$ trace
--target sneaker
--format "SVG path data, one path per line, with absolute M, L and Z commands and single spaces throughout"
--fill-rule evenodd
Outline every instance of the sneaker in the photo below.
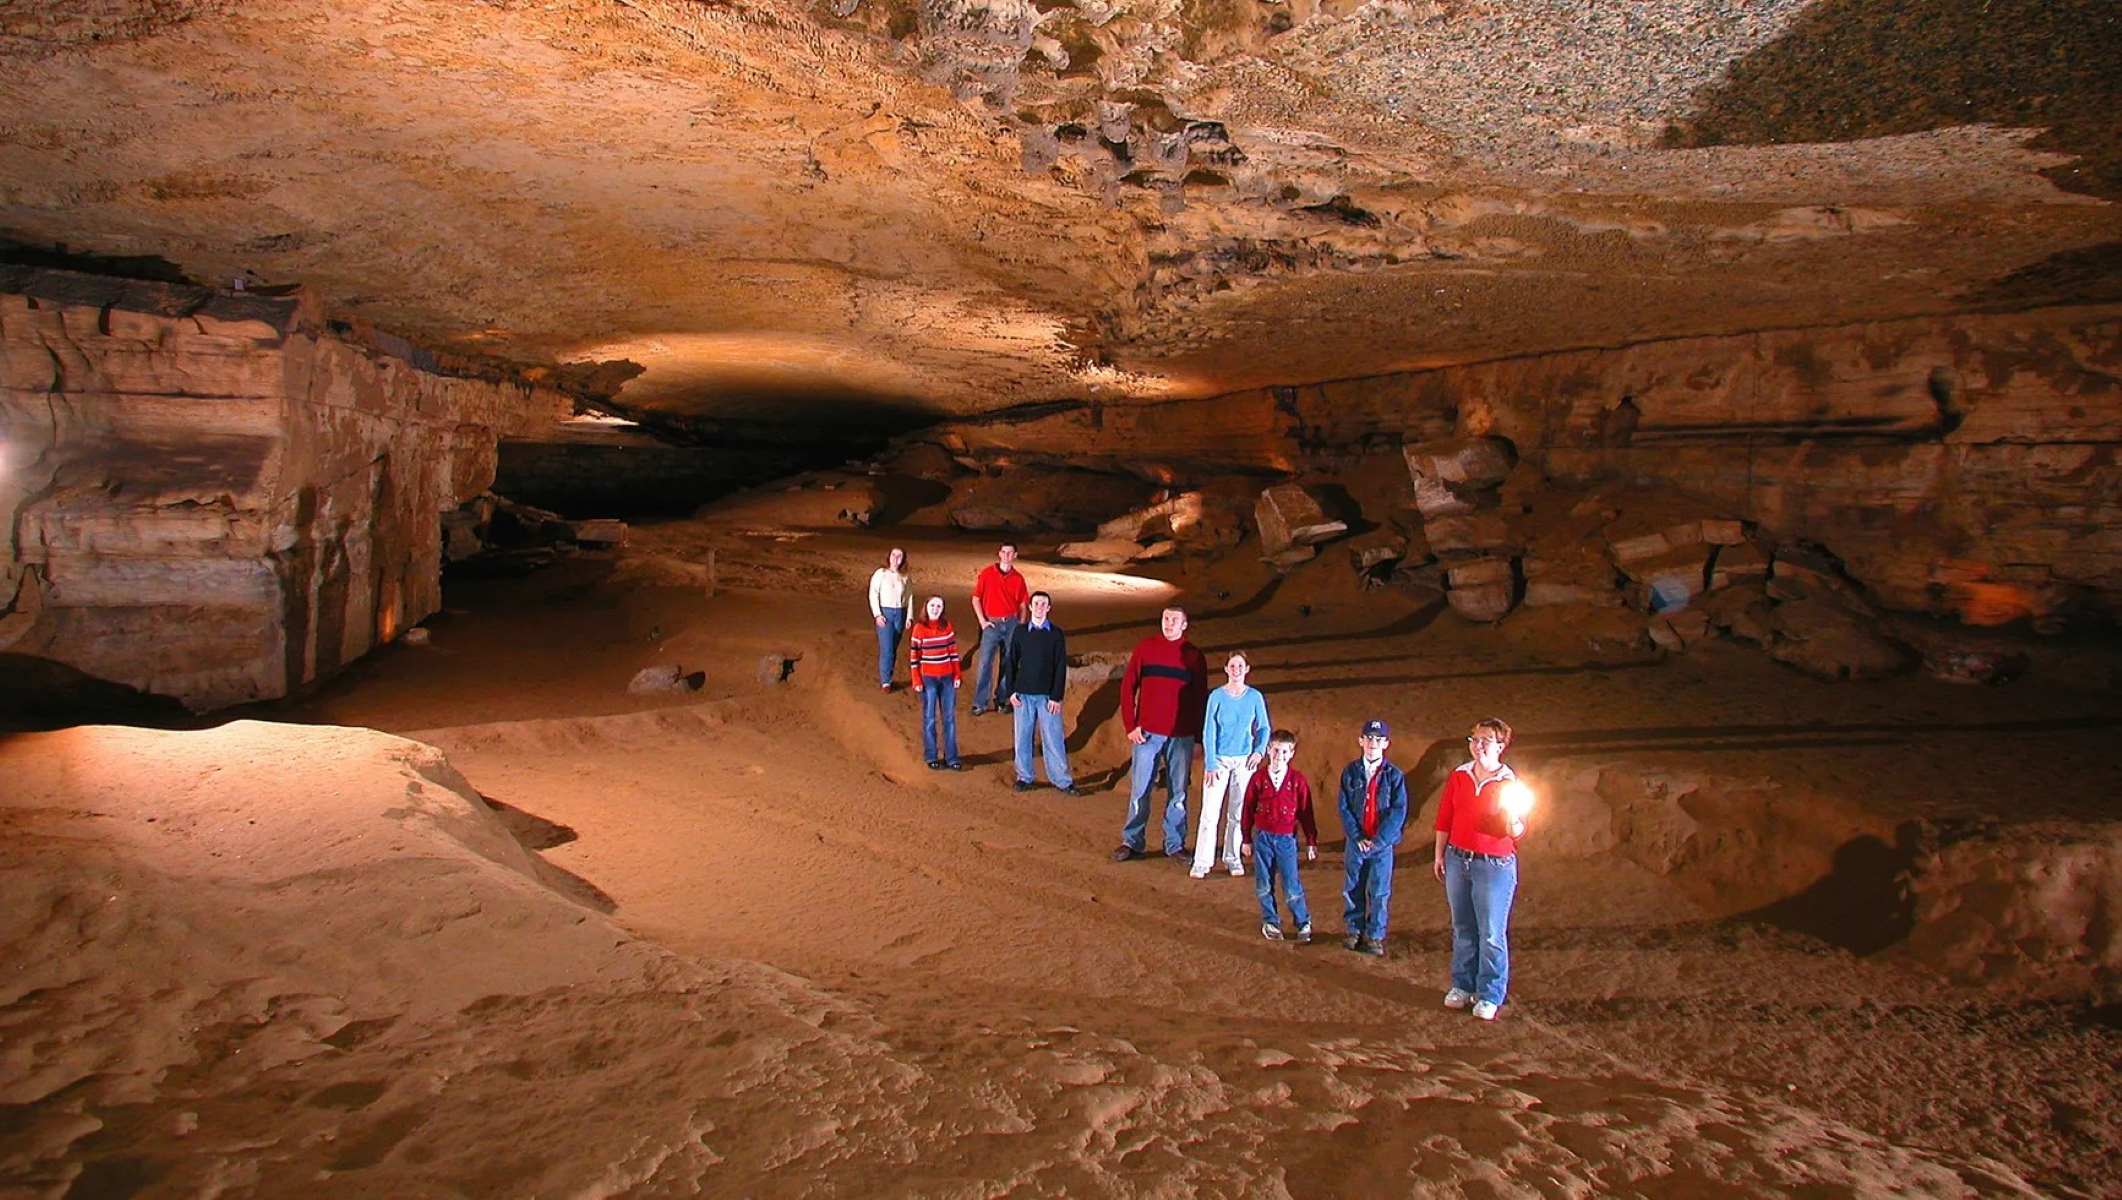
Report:
M 1261 930 L 1262 936 L 1266 939 L 1272 941 L 1279 941 L 1284 939 L 1284 935 L 1279 925 L 1263 923 Z
M 1189 874 L 1190 878 L 1197 879 L 1204 879 L 1208 876 L 1209 872 L 1203 869 L 1190 869 Z
M 978 717 L 985 714 L 987 710 L 981 706 L 975 706 L 970 709 L 970 715 L 974 717 Z
M 1387 953 L 1381 939 L 1364 938 L 1359 940 L 1356 950 L 1360 953 L 1372 956 L 1382 957 Z
M 1474 1004 L 1472 1011 L 1476 1018 L 1485 1021 L 1493 1021 L 1498 1017 L 1499 1006 L 1493 1003 L 1482 1001 Z
M 881 686 L 881 690 L 888 693 L 893 690 L 893 685 L 890 683 L 884 683 L 879 686 Z
M 1312 927 L 1308 922 L 1298 927 L 1295 938 L 1296 942 L 1300 944 L 1309 945 L 1313 939 Z
M 1073 784 L 1056 789 L 1062 794 L 1074 797 L 1083 797 L 1091 794 L 1088 790 Z
M 1028 792 L 1034 790 L 1037 786 L 1034 781 L 1018 780 L 1013 783 L 1013 790 L 1020 793 Z
M 1443 1006 L 1449 1009 L 1460 1010 L 1467 1008 L 1474 998 L 1472 994 L 1454 986 L 1443 996 Z
M 927 767 L 932 770 L 941 770 L 945 769 L 945 764 L 941 759 L 927 761 Z
M 1124 845 L 1113 851 L 1110 856 L 1111 860 L 1116 863 L 1125 862 L 1144 857 L 1144 852 Z
M 1350 933 L 1345 936 L 1343 944 L 1346 949 L 1352 951 L 1358 950 L 1360 945 L 1363 940 L 1359 934 Z
M 961 772 L 965 770 L 963 763 L 959 761 L 952 761 L 947 764 L 948 771 Z
M 1227 867 L 1229 875 L 1236 877 L 1243 877 L 1247 874 L 1246 869 L 1242 864 L 1232 864 Z

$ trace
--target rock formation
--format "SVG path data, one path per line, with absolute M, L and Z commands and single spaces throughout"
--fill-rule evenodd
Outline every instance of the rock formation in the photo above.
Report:
M 0 275 L 0 515 L 9 535 L 0 563 L 0 651 L 203 709 L 284 695 L 387 641 L 439 608 L 443 514 L 484 492 L 493 480 L 499 436 L 542 429 L 564 414 L 569 398 L 552 388 L 509 379 L 446 376 L 327 332 L 311 297 L 234 294 L 204 288 L 121 282 L 60 272 L 11 269 Z
M 1563 483 L 1618 481 L 1661 485 L 1699 500 L 1702 513 L 1755 523 L 1766 539 L 1824 546 L 1881 605 L 1980 623 L 2122 616 L 2122 478 L 2114 449 L 2122 433 L 2122 310 L 2105 306 L 1690 339 L 1529 357 L 1314 386 L 1269 389 L 1123 410 L 1086 404 L 1018 420 L 953 422 L 930 435 L 974 454 L 1050 454 L 1191 478 L 1226 469 L 1284 472 L 1328 467 L 1385 440 L 1426 464 L 1438 438 L 1493 435 L 1544 476 Z M 1537 550 L 1524 575 L 1529 604 L 1603 597 L 1602 571 L 1574 549 Z M 1633 587 L 1645 592 L 1702 566 L 1704 534 L 1689 545 L 1623 543 Z M 1417 503 L 1426 515 L 1464 516 L 1479 507 L 1460 498 L 1443 469 L 1417 464 Z M 1498 535 L 1494 526 L 1446 522 L 1437 531 L 1448 550 Z M 1731 542 L 1726 579 L 1760 578 L 1766 564 Z

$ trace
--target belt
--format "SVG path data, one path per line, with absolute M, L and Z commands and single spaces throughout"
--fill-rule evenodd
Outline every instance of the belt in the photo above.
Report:
M 1447 846 L 1448 851 L 1468 861 L 1481 861 L 1496 865 L 1507 865 L 1514 861 L 1515 855 L 1493 855 L 1466 850 L 1455 846 Z

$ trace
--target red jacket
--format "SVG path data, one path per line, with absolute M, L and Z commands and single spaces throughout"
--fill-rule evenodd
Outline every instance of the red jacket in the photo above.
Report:
M 1250 845 L 1256 833 L 1291 835 L 1301 826 L 1305 835 L 1305 844 L 1315 846 L 1318 840 L 1310 788 L 1304 773 L 1291 766 L 1280 789 L 1275 788 L 1265 767 L 1253 774 L 1244 797 L 1242 815 L 1243 842 Z
M 1132 650 L 1121 683 L 1120 709 L 1124 729 L 1142 729 L 1145 733 L 1197 738 L 1202 734 L 1209 689 L 1207 661 L 1200 650 L 1188 641 L 1171 642 L 1158 633 L 1145 638 Z
M 925 619 L 914 623 L 908 634 L 912 672 L 916 679 L 935 678 L 961 679 L 961 669 L 955 631 L 946 617 L 941 623 L 931 624 Z
M 1516 842 L 1508 833 L 1509 820 L 1500 807 L 1501 785 L 1517 777 L 1506 764 L 1500 774 L 1476 791 L 1470 762 L 1453 770 L 1443 788 L 1435 828 L 1447 835 L 1447 845 L 1475 853 L 1506 856 L 1516 853 Z

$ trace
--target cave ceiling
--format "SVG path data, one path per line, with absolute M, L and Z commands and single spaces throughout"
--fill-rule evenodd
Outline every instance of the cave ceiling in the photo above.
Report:
M 79 6 L 0 0 L 0 235 L 89 255 L 154 257 L 199 280 L 311 284 L 333 314 L 441 348 L 534 364 L 626 359 L 644 368 L 615 398 L 620 407 L 715 421 L 882 423 L 1068 399 L 1154 400 L 1648 339 L 2118 298 L 2122 7 L 2108 1 L 1671 0 L 1663 3 L 1184 0 L 579 0 L 344 3 L 101 0 Z

